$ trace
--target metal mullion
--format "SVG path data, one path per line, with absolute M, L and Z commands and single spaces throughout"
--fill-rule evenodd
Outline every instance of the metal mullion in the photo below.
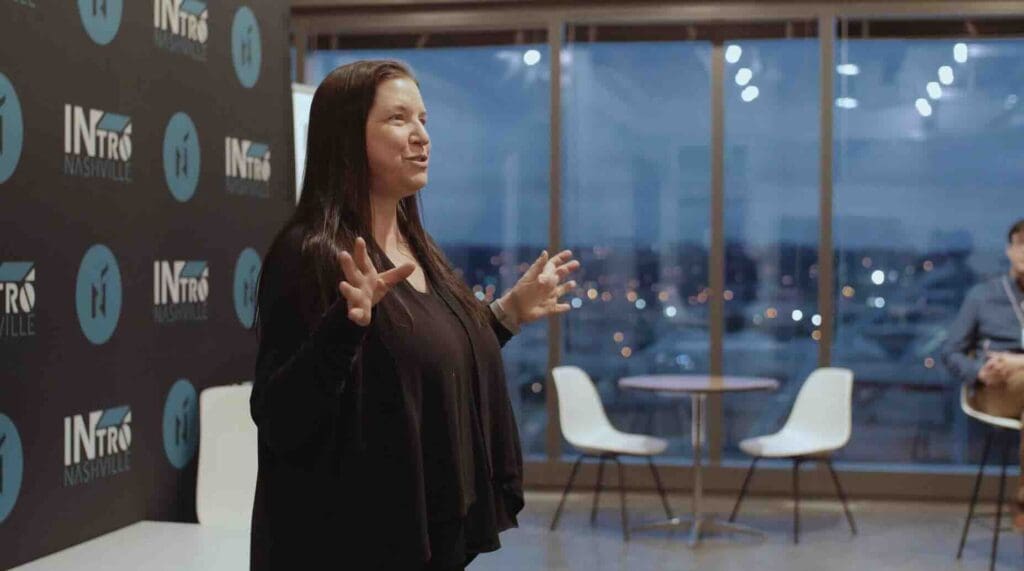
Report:
M 489 7 L 486 3 L 455 8 L 412 6 L 385 12 L 362 9 L 358 6 L 338 6 L 335 14 L 330 7 L 312 0 L 293 0 L 293 21 L 306 23 L 313 33 L 323 30 L 367 33 L 432 31 L 437 32 L 454 31 L 536 28 L 546 28 L 549 22 L 556 21 L 586 25 L 615 24 L 638 24 L 799 20 L 824 17 L 887 18 L 897 19 L 911 16 L 945 18 L 988 17 L 1014 17 L 1020 14 L 1020 2 L 1004 1 L 980 2 L 952 2 L 930 1 L 905 2 L 797 3 L 755 3 L 655 4 L 618 7 L 603 5 L 588 6 L 542 5 Z
M 818 313 L 822 319 L 820 330 L 821 334 L 818 347 L 818 366 L 828 366 L 831 361 L 831 349 L 834 332 L 834 292 L 832 287 L 834 271 L 833 226 L 832 222 L 833 202 L 833 108 L 835 19 L 832 14 L 821 14 L 818 22 L 820 61 L 820 150 L 818 284 Z
M 720 42 L 712 45 L 711 64 L 711 190 L 710 213 L 711 245 L 709 256 L 709 301 L 710 307 L 709 328 L 710 374 L 715 375 L 723 374 L 724 301 L 725 261 L 724 232 L 724 47 Z M 712 395 L 706 405 L 709 461 L 713 465 L 720 461 L 722 445 L 722 421 L 723 413 L 721 395 Z
M 553 255 L 560 250 L 561 236 L 561 55 L 564 24 L 559 21 L 548 24 L 548 40 L 550 67 L 550 112 L 549 201 L 549 252 Z M 561 456 L 561 435 L 557 402 L 553 396 L 555 392 L 550 370 L 559 365 L 561 357 L 561 318 L 555 314 L 548 319 L 548 350 L 546 404 L 548 423 L 546 429 L 546 454 L 550 463 L 557 463 Z

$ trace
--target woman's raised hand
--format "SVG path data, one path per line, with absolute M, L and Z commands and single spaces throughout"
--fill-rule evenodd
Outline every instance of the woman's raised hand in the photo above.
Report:
M 346 300 L 348 307 L 348 318 L 358 325 L 365 327 L 371 322 L 372 309 L 393 287 L 409 277 L 415 270 L 413 263 L 407 263 L 382 273 L 378 273 L 368 254 L 366 242 L 361 236 L 356 239 L 353 255 L 344 250 L 340 256 L 340 262 L 344 277 L 338 284 L 339 291 Z
M 570 250 L 565 250 L 550 258 L 546 249 L 502 300 L 502 306 L 508 310 L 519 323 L 528 323 L 553 314 L 565 313 L 571 309 L 570 304 L 558 302 L 560 298 L 577 286 L 575 281 L 562 281 L 571 273 L 580 268 L 580 262 L 574 259 Z

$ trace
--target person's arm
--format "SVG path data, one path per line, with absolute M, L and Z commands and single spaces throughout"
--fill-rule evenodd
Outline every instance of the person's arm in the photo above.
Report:
M 947 331 L 947 338 L 942 347 L 942 358 L 945 365 L 950 372 L 962 382 L 969 383 L 978 380 L 978 375 L 984 364 L 986 358 L 978 346 L 978 334 L 979 296 L 977 290 L 972 290 L 966 297 L 962 306 L 957 316 Z M 969 356 L 970 351 L 975 351 L 974 357 Z
M 496 300 L 488 305 L 488 310 L 490 325 L 496 336 L 500 346 L 503 347 L 513 336 L 519 332 L 519 325 L 516 321 L 516 317 L 508 313 L 501 300 Z
M 313 324 L 306 314 L 311 297 L 317 295 L 314 283 L 304 283 L 299 245 L 285 237 L 280 249 L 266 259 L 260 295 L 260 345 L 251 400 L 251 414 L 264 441 L 276 452 L 285 454 L 310 443 L 329 430 L 339 409 L 339 399 L 355 372 L 355 361 L 368 328 L 360 326 L 349 319 L 346 301 L 342 296 Z

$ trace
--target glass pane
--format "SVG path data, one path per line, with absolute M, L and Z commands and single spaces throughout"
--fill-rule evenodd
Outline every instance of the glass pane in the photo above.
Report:
M 775 378 L 781 385 L 777 392 L 740 393 L 723 396 L 725 457 L 749 458 L 736 448 L 741 439 L 775 432 L 786 419 L 804 379 L 817 366 L 820 317 L 817 310 L 819 221 L 820 124 L 819 45 L 816 39 L 738 41 L 727 44 L 724 80 L 725 136 L 725 333 L 723 343 L 723 370 L 724 374 Z
M 953 40 L 851 40 L 837 42 L 834 227 L 836 254 L 836 329 L 832 363 L 855 371 L 854 436 L 842 457 L 849 460 L 903 463 L 964 463 L 972 461 L 967 452 L 980 450 L 980 429 L 969 424 L 957 405 L 959 384 L 942 365 L 940 347 L 969 287 L 1008 271 L 1005 249 L 1007 229 L 1024 211 L 1021 183 L 1024 177 L 1024 112 L 1017 100 L 1024 92 L 1024 40 L 957 41 Z
M 410 64 L 416 74 L 430 118 L 429 128 L 432 148 L 430 183 L 421 193 L 424 225 L 482 300 L 490 300 L 508 290 L 547 244 L 549 219 L 549 69 L 547 44 L 517 46 L 343 51 L 318 51 L 307 55 L 307 79 L 316 86 L 335 67 L 360 59 L 396 58 Z M 544 438 L 547 421 L 543 390 L 548 351 L 546 326 L 540 322 L 526 327 L 503 350 L 509 389 L 522 436 L 524 456 L 545 455 Z
M 703 42 L 574 43 L 564 53 L 563 108 L 564 141 L 563 242 L 576 253 L 584 268 L 577 278 L 580 288 L 568 299 L 576 309 L 565 319 L 563 364 L 580 366 L 594 379 L 611 422 L 620 430 L 649 433 L 670 438 L 669 454 L 678 456 L 689 452 L 689 401 L 617 389 L 617 380 L 626 375 L 709 371 L 708 307 L 707 303 L 710 196 L 710 44 Z

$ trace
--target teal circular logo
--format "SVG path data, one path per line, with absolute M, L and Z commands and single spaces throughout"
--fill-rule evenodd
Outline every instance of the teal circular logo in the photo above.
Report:
M 254 321 L 256 306 L 256 289 L 262 261 L 256 251 L 251 248 L 246 248 L 240 255 L 236 263 L 234 274 L 234 300 L 236 313 L 241 324 L 247 328 L 252 327 Z
M 242 6 L 235 13 L 232 26 L 232 58 L 236 74 L 241 84 L 247 88 L 252 88 L 259 79 L 261 63 L 261 41 L 259 25 L 253 12 L 248 6 Z
M 23 475 L 23 451 L 19 433 L 10 418 L 0 412 L 0 524 L 4 521 L 13 509 L 19 494 Z
M 82 260 L 77 275 L 75 300 L 78 319 L 84 335 L 93 344 L 99 345 L 108 341 L 116 329 L 122 305 L 122 286 L 121 277 L 116 259 L 111 251 L 103 244 L 97 244 L 88 249 Z
M 122 17 L 123 5 L 123 0 L 77 0 L 78 7 L 81 19 L 87 33 L 94 42 L 100 45 L 105 45 L 110 43 L 116 35 L 119 29 Z
M 194 457 L 198 444 L 198 411 L 197 392 L 191 383 L 186 379 L 178 379 L 171 388 L 165 401 L 163 416 L 163 442 L 166 455 L 171 464 L 178 469 L 184 468 Z
M 200 150 L 197 131 L 193 122 L 188 115 L 181 111 L 172 116 L 165 130 L 163 144 L 163 164 L 166 183 L 175 199 L 180 202 L 186 202 L 194 195 L 198 182 L 200 166 Z
M 13 173 L 19 161 L 23 143 L 23 120 L 21 106 L 13 85 L 4 74 L 0 72 L 0 183 L 5 182 Z

